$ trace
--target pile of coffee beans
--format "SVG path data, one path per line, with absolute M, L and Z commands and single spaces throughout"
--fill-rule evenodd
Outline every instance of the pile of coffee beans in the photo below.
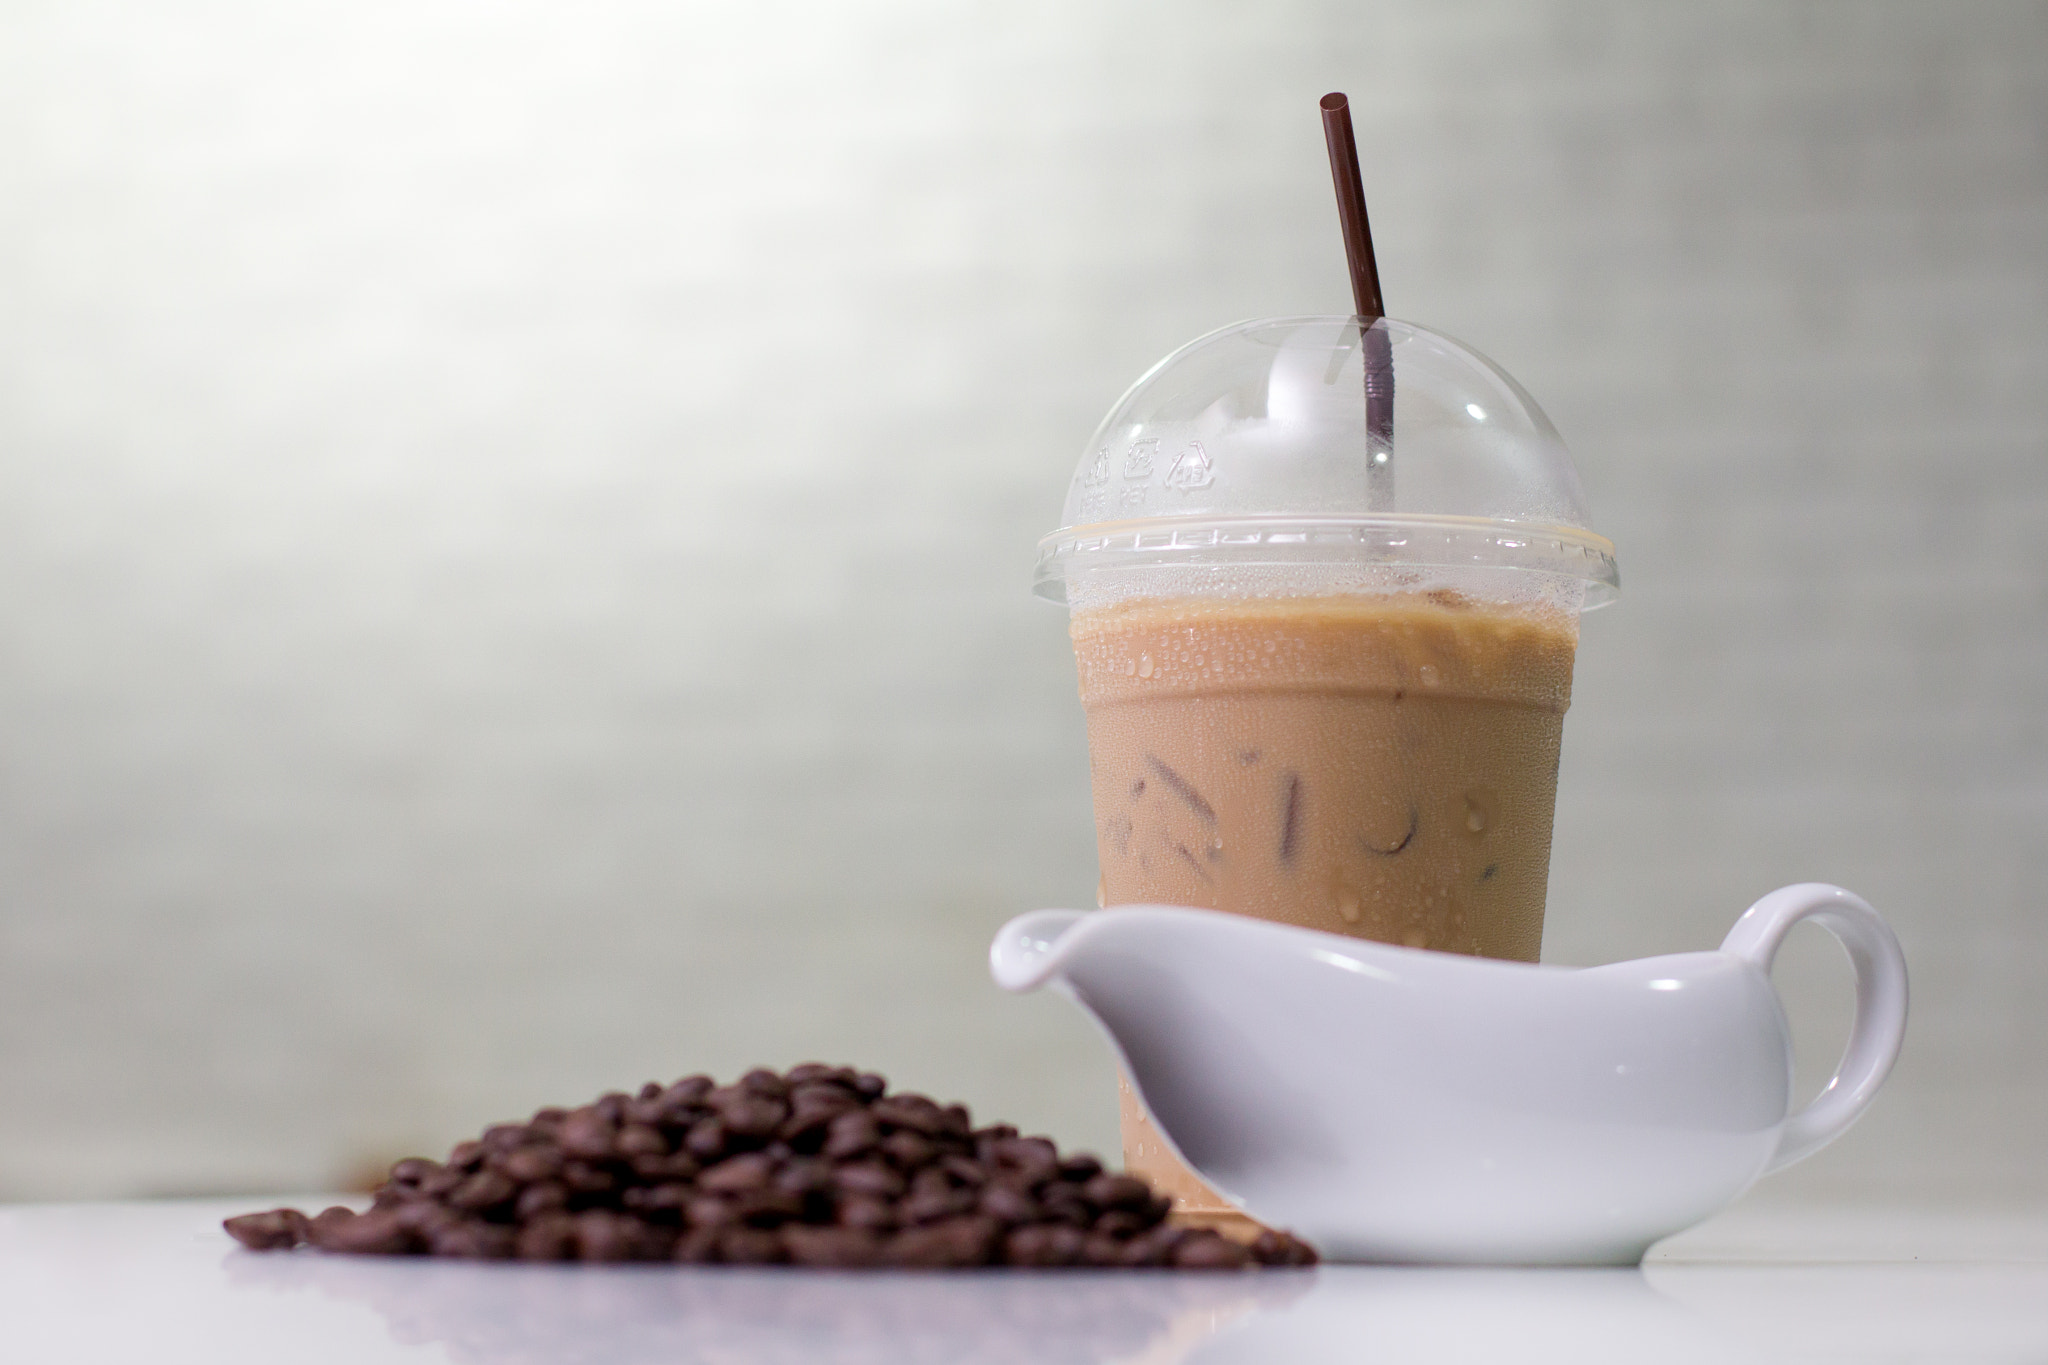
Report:
M 334 1252 L 502 1259 L 917 1267 L 1014 1266 L 1167 1267 L 1211 1269 L 1314 1264 L 1315 1251 L 1290 1235 L 1267 1231 L 1249 1245 L 1166 1221 L 1169 1203 L 1138 1178 L 1106 1172 L 1091 1155 L 1061 1155 L 1052 1141 L 1002 1125 L 976 1128 L 966 1108 L 888 1089 L 881 1075 L 808 1063 L 781 1074 L 760 1068 L 723 1087 L 704 1075 L 605 1096 L 579 1109 L 543 1108 L 527 1123 L 497 1125 L 455 1147 L 444 1164 L 415 1157 L 397 1162 L 365 1213 L 338 1206 L 312 1217 L 288 1208 L 230 1218 L 223 1226 L 243 1245 L 260 1251 L 309 1245 Z

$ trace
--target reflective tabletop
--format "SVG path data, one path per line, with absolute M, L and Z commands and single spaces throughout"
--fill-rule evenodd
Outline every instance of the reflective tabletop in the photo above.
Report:
M 1737 1210 L 1656 1248 L 1641 1269 L 1448 1269 L 1344 1266 L 1246 1273 L 1040 1271 L 846 1272 L 655 1266 L 539 1266 L 243 1252 L 219 1231 L 220 1218 L 279 1202 L 259 1200 L 0 1207 L 0 1359 L 43 1362 L 458 1362 L 469 1365 L 803 1362 L 1093 1362 L 1550 1361 L 2048 1361 L 2048 1214 L 1913 1210 Z

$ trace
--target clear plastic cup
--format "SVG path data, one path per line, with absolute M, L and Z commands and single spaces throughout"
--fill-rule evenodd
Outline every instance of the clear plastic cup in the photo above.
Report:
M 1457 341 L 1408 323 L 1308 316 L 1240 323 L 1196 340 L 1153 367 L 1114 407 L 1087 447 L 1068 493 L 1062 527 L 1040 541 L 1035 590 L 1068 605 L 1089 739 L 1103 904 L 1162 903 L 1208 907 L 1430 949 L 1534 960 L 1540 946 L 1561 727 L 1569 696 L 1579 614 L 1614 599 L 1620 583 L 1611 543 L 1588 530 L 1580 484 L 1561 439 L 1533 399 L 1500 368 Z M 1228 1208 L 1173 1160 L 1125 1093 L 1126 1162 L 1181 1196 L 1185 1211 L 1223 1216 Z

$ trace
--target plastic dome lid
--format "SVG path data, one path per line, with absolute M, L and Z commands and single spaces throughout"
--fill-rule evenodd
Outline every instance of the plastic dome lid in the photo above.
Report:
M 1067 494 L 1061 528 L 1041 540 L 1034 586 L 1038 594 L 1080 606 L 1101 595 L 1204 593 L 1232 589 L 1291 592 L 1446 583 L 1508 597 L 1535 594 L 1582 611 L 1614 600 L 1620 585 L 1612 543 L 1589 530 L 1579 479 L 1560 436 L 1532 397 L 1494 363 L 1450 337 L 1410 324 L 1382 319 L 1365 336 L 1354 317 L 1302 317 L 1241 322 L 1198 339 L 1161 361 L 1122 397 L 1091 439 Z M 1392 374 L 1391 437 L 1369 430 L 1366 382 L 1371 371 L 1381 392 Z

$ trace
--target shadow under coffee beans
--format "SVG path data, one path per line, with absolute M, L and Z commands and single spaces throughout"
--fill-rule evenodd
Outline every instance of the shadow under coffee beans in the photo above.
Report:
M 703 1075 L 606 1095 L 584 1108 L 543 1108 L 526 1123 L 497 1125 L 453 1148 L 445 1164 L 414 1157 L 396 1163 L 365 1213 L 338 1206 L 311 1217 L 293 1208 L 226 1219 L 227 1233 L 252 1250 L 285 1250 L 304 1244 L 332 1252 L 507 1259 L 941 1268 L 978 1266 L 1226 1269 L 1314 1264 L 1315 1250 L 1285 1233 L 1264 1231 L 1249 1244 L 1167 1221 L 1170 1202 L 1135 1176 L 1107 1173 L 1092 1155 L 1062 1155 L 1047 1137 L 1023 1137 L 1009 1124 L 974 1128 L 967 1108 L 888 1089 L 881 1075 L 807 1063 L 782 1074 L 760 1068 L 723 1087 Z

